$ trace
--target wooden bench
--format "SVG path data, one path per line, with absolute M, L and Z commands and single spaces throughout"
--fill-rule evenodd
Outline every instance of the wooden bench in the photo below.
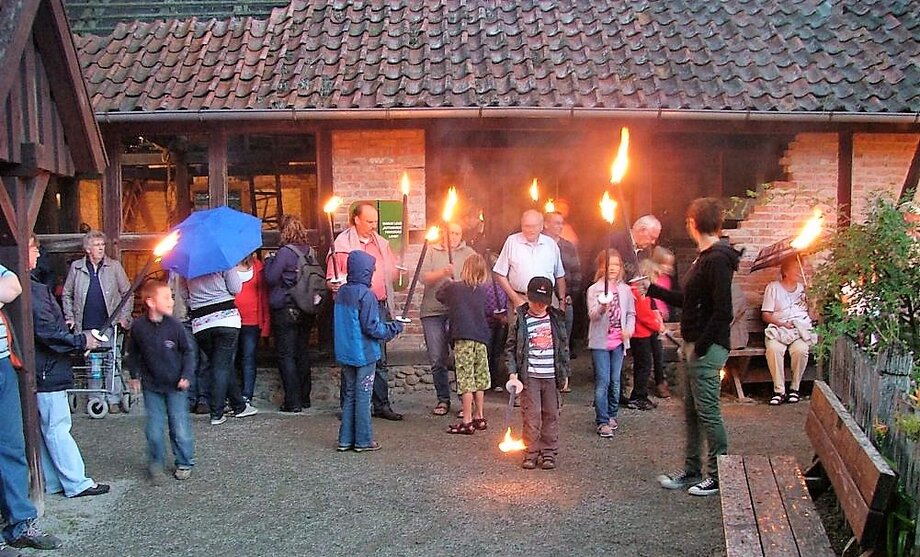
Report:
M 752 400 L 744 395 L 743 383 L 749 379 L 748 374 L 751 358 L 765 355 L 765 346 L 764 325 L 759 311 L 749 310 L 746 315 L 746 328 L 748 335 L 747 345 L 743 348 L 737 348 L 730 351 L 725 366 L 726 375 L 733 383 L 738 400 L 742 402 L 752 402 Z
M 890 467 L 827 384 L 822 381 L 816 381 L 806 422 L 806 432 L 816 452 L 816 465 L 806 472 L 814 495 L 826 486 L 823 477 L 828 479 L 860 547 L 871 553 L 884 538 L 885 521 L 897 484 L 896 474 Z
M 835 555 L 807 489 L 805 480 L 794 458 L 786 456 L 773 457 L 757 456 L 723 455 L 718 461 L 723 529 L 728 557 L 773 556 L 830 557 Z
M 858 542 L 870 555 L 883 537 L 885 515 L 896 487 L 896 476 L 824 381 L 816 381 L 806 422 L 806 432 L 816 452 L 816 463 L 803 475 L 794 458 L 786 456 L 773 457 L 728 455 L 720 456 L 718 461 L 723 528 L 728 556 L 770 555 L 827 556 L 834 555 L 819 517 L 810 496 L 816 496 L 829 480 Z

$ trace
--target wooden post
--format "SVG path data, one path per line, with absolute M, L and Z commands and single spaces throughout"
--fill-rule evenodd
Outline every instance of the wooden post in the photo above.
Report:
M 122 138 L 118 135 L 105 137 L 105 149 L 110 154 L 110 164 L 106 169 L 103 175 L 103 230 L 108 240 L 107 245 L 107 254 L 115 260 L 121 261 L 121 251 L 120 240 L 123 224 L 122 201 L 123 197 L 121 152 L 122 152 Z
M 29 253 L 28 242 L 34 222 L 31 218 L 30 211 L 34 199 L 42 199 L 50 176 L 47 172 L 36 171 L 33 176 L 3 176 L 4 195 L 0 195 L 4 216 L 13 217 L 7 224 L 15 241 L 14 245 L 0 247 L 0 257 L 6 266 L 16 273 L 24 290 L 15 302 L 4 308 L 9 316 L 18 344 L 18 351 L 23 361 L 23 370 L 18 374 L 27 460 L 30 472 L 30 496 L 40 515 L 44 512 L 44 480 L 41 468 L 41 438 L 36 395 L 35 356 L 35 345 L 33 333 L 32 304 L 30 285 Z
M 208 177 L 209 207 L 213 208 L 227 204 L 228 200 L 227 178 L 228 174 L 227 163 L 227 134 L 223 128 L 217 128 L 210 133 L 208 152 Z
M 907 174 L 901 188 L 899 199 L 900 202 L 910 201 L 907 197 L 909 193 L 913 192 L 918 187 L 920 180 L 920 140 L 918 140 Z
M 334 193 L 332 159 L 332 135 L 330 129 L 323 127 L 316 133 L 317 187 L 317 202 L 315 206 L 317 229 L 322 229 L 327 221 L 321 207 Z M 328 234 L 320 233 L 320 246 L 322 246 L 328 238 Z M 321 249 L 322 254 L 332 247 L 331 245 Z
M 837 221 L 838 227 L 846 227 L 850 225 L 852 214 L 852 177 L 853 155 L 853 133 L 848 131 L 838 133 L 838 164 L 837 187 Z
M 176 201 L 177 219 L 177 223 L 168 223 L 174 225 L 183 220 L 191 214 L 192 207 L 190 182 L 188 172 L 188 168 L 184 152 L 174 152 L 173 157 L 175 168 Z

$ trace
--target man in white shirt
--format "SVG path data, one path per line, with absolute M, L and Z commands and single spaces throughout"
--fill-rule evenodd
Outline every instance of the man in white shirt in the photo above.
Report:
M 547 277 L 554 285 L 554 290 L 559 303 L 559 309 L 564 312 L 566 308 L 566 288 L 565 273 L 558 244 L 551 238 L 543 234 L 543 215 L 535 210 L 528 210 L 523 213 L 521 220 L 521 232 L 509 235 L 492 270 L 496 273 L 496 281 L 507 294 L 513 309 L 525 303 L 527 286 L 531 279 L 538 276 Z

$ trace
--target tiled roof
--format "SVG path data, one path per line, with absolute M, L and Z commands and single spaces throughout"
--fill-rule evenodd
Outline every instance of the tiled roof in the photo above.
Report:
M 110 34 L 119 22 L 152 21 L 156 19 L 179 19 L 196 17 L 200 19 L 240 17 L 251 17 L 264 18 L 269 16 L 273 8 L 280 7 L 288 3 L 284 0 L 114 0 L 64 0 L 73 31 L 79 34 Z
M 826 0 L 522 0 L 514 3 L 489 0 L 314 0 L 294 0 L 290 6 L 274 10 L 268 19 L 178 20 L 121 24 L 107 37 L 86 36 L 76 39 L 96 112 L 218 109 L 327 109 L 446 107 L 565 107 L 702 110 L 917 113 L 920 109 L 920 15 L 914 0 L 854 0 L 846 3 Z

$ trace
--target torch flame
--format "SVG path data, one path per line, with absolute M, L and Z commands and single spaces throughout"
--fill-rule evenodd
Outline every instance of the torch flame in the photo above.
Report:
M 323 212 L 330 214 L 335 212 L 342 202 L 342 199 L 338 196 L 332 196 L 326 203 L 323 208 Z
M 727 373 L 725 367 L 721 368 L 719 374 L 720 382 L 723 381 Z
M 544 208 L 544 212 L 547 213 L 553 213 L 556 211 L 555 204 L 553 199 L 549 199 L 545 205 Z
M 802 250 L 808 247 L 816 238 L 820 236 L 822 230 L 823 216 L 821 209 L 816 207 L 813 212 L 813 216 L 807 221 L 799 235 L 791 242 L 791 246 L 797 250 Z
M 520 451 L 526 448 L 522 440 L 512 438 L 511 434 L 512 432 L 511 427 L 508 427 L 502 442 L 499 445 L 499 449 L 503 452 L 511 452 Z
M 535 204 L 539 200 L 539 190 L 537 180 L 537 178 L 533 178 L 532 183 L 529 189 L 529 193 L 530 197 Z
M 455 187 L 451 186 L 448 191 L 447 198 L 443 210 L 442 217 L 445 222 L 451 222 L 456 205 L 458 201 L 458 198 Z
M 481 223 L 484 222 L 484 214 L 482 209 L 480 209 L 478 216 L 478 218 Z
M 440 234 L 440 230 L 438 226 L 431 226 L 428 230 L 425 236 L 425 240 L 429 242 L 433 242 L 437 240 Z
M 401 179 L 401 191 L 403 195 L 409 195 L 409 180 L 408 173 L 404 172 Z
M 175 230 L 157 244 L 153 251 L 154 257 L 158 259 L 164 256 L 175 247 L 179 239 L 179 231 Z
M 600 202 L 601 214 L 603 219 L 610 224 L 614 223 L 615 214 L 617 203 L 610 197 L 609 192 L 605 191 L 602 199 Z
M 611 167 L 611 178 L 610 182 L 613 184 L 619 184 L 624 178 L 628 165 L 629 129 L 625 127 L 621 129 L 621 137 L 618 149 L 617 154 Z

